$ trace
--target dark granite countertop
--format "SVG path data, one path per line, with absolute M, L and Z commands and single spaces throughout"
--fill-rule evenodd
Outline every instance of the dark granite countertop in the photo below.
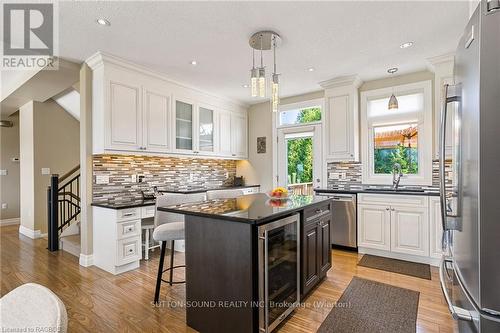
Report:
M 134 200 L 114 200 L 99 202 L 94 202 L 90 205 L 97 207 L 107 208 L 112 209 L 124 209 L 155 205 L 155 199 L 148 200 L 136 199 Z M 254 187 L 258 187 L 261 185 L 246 185 L 242 186 L 234 186 L 212 187 L 198 188 L 178 189 L 173 189 L 163 188 L 158 191 L 164 193 L 191 194 L 196 193 L 202 193 L 211 190 L 241 189 L 245 188 Z
M 313 205 L 330 200 L 329 198 L 318 196 L 292 196 L 287 200 L 282 202 L 268 199 L 270 198 L 262 192 L 257 194 L 247 195 L 229 199 L 220 199 L 203 201 L 203 202 L 184 204 L 172 206 L 158 207 L 158 210 L 175 213 L 219 219 L 255 224 L 262 224 L 293 213 L 302 210 L 308 206 Z
M 146 206 L 150 206 L 155 205 L 155 200 L 131 200 L 127 201 L 118 201 L 98 202 L 94 202 L 90 205 L 97 207 L 107 208 L 112 209 L 121 209 L 134 208 Z
M 390 188 L 390 186 L 382 185 L 361 185 L 357 186 L 347 186 L 344 188 L 317 188 L 313 190 L 318 194 L 323 193 L 355 194 L 359 193 L 378 194 L 410 195 L 440 196 L 438 188 L 436 188 L 421 186 L 410 186 L 402 187 L 396 191 L 392 190 L 382 190 L 377 188 L 383 187 L 386 188 Z
M 239 189 L 255 187 L 259 187 L 261 185 L 255 184 L 253 185 L 234 186 L 210 187 L 195 187 L 179 189 L 175 188 L 160 188 L 157 190 L 161 193 L 173 193 L 186 194 L 201 193 L 213 190 L 218 190 Z

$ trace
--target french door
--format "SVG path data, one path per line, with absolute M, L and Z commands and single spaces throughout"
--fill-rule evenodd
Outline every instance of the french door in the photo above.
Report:
M 320 187 L 321 183 L 321 125 L 317 124 L 315 125 L 278 128 L 277 160 L 277 168 L 278 172 L 277 179 L 277 184 L 288 189 L 290 193 L 302 195 L 313 194 L 313 188 Z

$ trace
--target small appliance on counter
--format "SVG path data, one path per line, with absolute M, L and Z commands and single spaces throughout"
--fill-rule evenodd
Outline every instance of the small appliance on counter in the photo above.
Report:
M 244 186 L 245 184 L 243 176 L 237 177 L 236 175 L 234 178 L 233 185 L 236 186 Z

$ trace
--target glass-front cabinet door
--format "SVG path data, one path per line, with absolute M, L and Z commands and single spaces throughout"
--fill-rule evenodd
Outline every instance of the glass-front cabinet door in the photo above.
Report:
M 203 153 L 212 153 L 215 151 L 214 148 L 214 110 L 204 107 L 199 107 L 198 122 L 198 150 Z
M 190 151 L 194 150 L 193 143 L 194 142 L 193 137 L 194 108 L 194 105 L 183 101 L 176 100 L 175 111 L 175 121 L 176 125 L 175 138 L 176 150 L 186 150 Z

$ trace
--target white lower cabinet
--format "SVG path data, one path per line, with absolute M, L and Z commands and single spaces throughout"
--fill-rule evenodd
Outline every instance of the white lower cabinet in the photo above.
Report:
M 434 258 L 440 259 L 442 255 L 442 236 L 443 232 L 440 202 L 440 197 L 431 197 L 429 207 L 430 205 L 430 243 L 430 256 Z
M 361 253 L 365 253 L 433 264 L 437 264 L 436 258 L 441 258 L 439 248 L 441 233 L 439 215 L 439 198 L 434 197 L 397 195 L 358 194 L 358 247 Z
M 391 207 L 391 251 L 399 253 L 421 256 L 429 256 L 429 240 L 428 207 Z
M 360 204 L 358 207 L 358 246 L 383 250 L 390 250 L 390 211 L 387 206 L 365 205 Z

